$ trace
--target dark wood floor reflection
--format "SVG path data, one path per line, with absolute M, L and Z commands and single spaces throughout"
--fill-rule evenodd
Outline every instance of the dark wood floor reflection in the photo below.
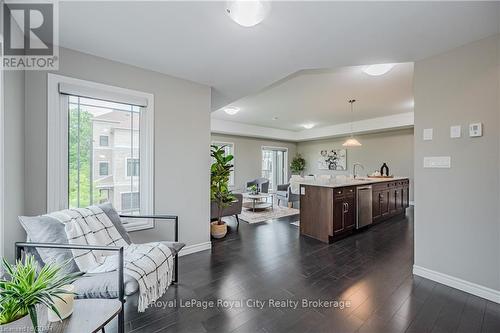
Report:
M 145 314 L 127 313 L 127 331 L 132 332 L 377 332 L 385 333 L 394 332 L 500 332 L 500 305 L 485 300 L 411 274 L 413 259 L 413 211 L 409 208 L 406 218 L 396 218 L 373 227 L 359 234 L 330 245 L 299 236 L 298 228 L 289 223 L 298 219 L 298 216 L 252 225 L 241 222 L 238 232 L 233 228 L 225 239 L 213 242 L 213 250 L 182 257 L 180 261 L 180 284 L 169 289 L 163 300 L 236 300 L 301 299 L 345 300 L 350 302 L 350 308 L 266 308 L 262 310 L 245 306 L 241 308 L 202 308 L 172 307 L 149 309 Z

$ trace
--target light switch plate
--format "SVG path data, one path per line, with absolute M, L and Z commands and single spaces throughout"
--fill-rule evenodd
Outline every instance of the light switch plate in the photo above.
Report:
M 472 137 L 481 137 L 482 135 L 482 123 L 471 123 L 469 126 L 469 136 Z
M 301 195 L 305 195 L 305 187 L 301 186 L 300 189 L 300 193 Z
M 431 157 L 424 157 L 424 168 L 451 168 L 451 157 L 449 156 L 435 156 Z
M 450 126 L 450 138 L 460 138 L 461 136 L 461 127 L 460 125 Z
M 433 128 L 428 128 L 423 130 L 423 140 L 425 141 L 429 141 L 433 139 Z

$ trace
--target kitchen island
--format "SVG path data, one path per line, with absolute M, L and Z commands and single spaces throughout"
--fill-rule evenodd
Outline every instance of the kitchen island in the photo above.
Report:
M 300 183 L 300 234 L 314 238 L 326 243 L 332 242 L 347 236 L 368 225 L 381 222 L 398 215 L 404 215 L 409 204 L 409 179 L 405 177 L 397 177 L 393 178 L 367 178 L 349 179 L 343 182 L 325 181 L 318 180 Z

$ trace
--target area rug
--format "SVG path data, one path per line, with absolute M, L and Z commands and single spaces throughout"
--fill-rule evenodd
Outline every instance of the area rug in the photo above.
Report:
M 300 221 L 294 221 L 296 222 L 291 222 L 290 224 L 295 226 L 300 227 Z
M 253 212 L 250 210 L 243 208 L 242 212 L 239 216 L 240 219 L 250 224 L 262 222 L 287 216 L 296 215 L 300 213 L 299 209 L 290 208 L 286 207 L 278 206 L 274 206 L 273 210 L 269 209 Z

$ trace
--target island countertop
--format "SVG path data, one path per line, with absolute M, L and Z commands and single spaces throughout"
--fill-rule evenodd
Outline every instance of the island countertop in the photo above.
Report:
M 410 178 L 406 177 L 381 178 L 359 177 L 355 179 L 353 178 L 349 178 L 344 181 L 327 180 L 323 180 L 319 179 L 312 181 L 303 181 L 299 182 L 300 185 L 319 186 L 321 187 L 336 188 L 354 186 L 366 185 L 379 183 L 396 181 L 401 180 L 406 180 Z

